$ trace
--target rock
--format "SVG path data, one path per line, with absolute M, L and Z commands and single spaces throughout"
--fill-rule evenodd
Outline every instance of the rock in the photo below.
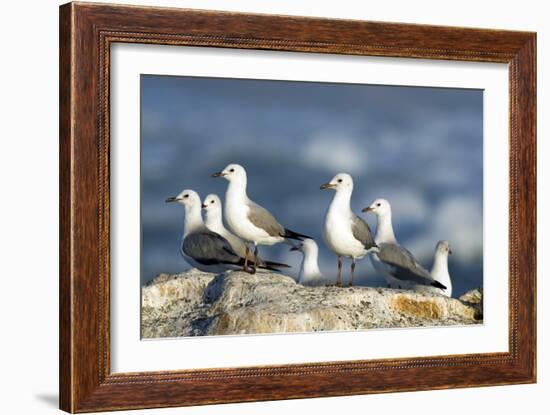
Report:
M 292 278 L 277 273 L 259 272 L 254 275 L 236 271 L 218 275 L 192 271 L 174 275 L 162 274 L 142 288 L 142 337 L 147 338 L 213 335 L 268 333 L 301 332 L 400 327 L 459 325 L 481 323 L 482 313 L 482 294 L 480 290 L 471 291 L 459 299 L 452 299 L 431 291 L 413 291 L 363 287 L 340 288 L 336 287 L 306 287 L 296 283 Z
M 215 275 L 201 272 L 197 270 L 192 270 L 188 272 L 175 275 L 161 274 L 142 288 L 142 297 L 141 334 L 143 338 L 176 337 L 201 334 L 194 329 L 205 313 L 205 304 L 203 300 L 203 294 L 209 283 L 214 279 Z
M 467 304 L 472 307 L 476 310 L 476 317 L 479 321 L 483 319 L 483 292 L 481 288 L 479 289 L 474 289 L 467 292 L 458 298 L 459 300 Z
M 458 298 L 462 301 L 471 304 L 481 304 L 482 302 L 482 289 L 474 289 L 467 292 Z

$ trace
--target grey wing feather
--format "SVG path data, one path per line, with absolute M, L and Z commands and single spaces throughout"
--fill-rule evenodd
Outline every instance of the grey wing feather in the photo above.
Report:
M 375 242 L 372 235 L 371 231 L 368 225 L 364 220 L 359 217 L 354 215 L 352 222 L 352 232 L 354 237 L 358 240 L 368 249 L 376 246 Z
M 189 235 L 183 240 L 182 247 L 183 253 L 200 263 L 205 264 L 217 264 L 221 263 L 228 264 L 239 264 L 241 259 L 232 249 L 227 240 L 215 232 L 204 230 Z
M 417 262 L 411 252 L 399 245 L 383 243 L 379 245 L 379 251 L 377 254 L 380 260 L 388 265 L 393 266 L 395 270 L 393 276 L 398 279 L 405 281 L 411 281 L 419 284 L 428 285 L 432 285 L 434 280 L 431 277 L 430 273 Z
M 255 226 L 264 230 L 271 236 L 277 237 L 284 235 L 285 231 L 283 226 L 279 224 L 273 215 L 267 210 L 261 206 L 249 200 L 248 218 Z

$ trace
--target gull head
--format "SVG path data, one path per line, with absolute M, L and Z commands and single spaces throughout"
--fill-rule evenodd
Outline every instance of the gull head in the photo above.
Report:
M 349 174 L 345 173 L 339 173 L 331 179 L 331 181 L 320 186 L 321 190 L 329 189 L 333 189 L 337 191 L 348 189 L 349 191 L 353 190 L 353 179 Z
M 300 242 L 293 246 L 290 250 L 293 251 L 299 251 L 305 254 L 310 254 L 317 253 L 318 251 L 318 246 L 314 240 L 312 239 L 304 239 L 304 240 Z
M 389 202 L 387 200 L 383 199 L 376 199 L 371 205 L 363 209 L 362 208 L 362 212 L 371 212 L 378 216 L 384 216 L 390 214 L 391 214 L 391 206 Z
M 210 194 L 205 197 L 202 207 L 205 211 L 207 214 L 216 212 L 221 211 L 221 199 L 215 194 Z
M 187 207 L 197 206 L 201 207 L 201 201 L 198 193 L 190 189 L 186 189 L 181 192 L 177 196 L 166 199 L 166 203 L 175 202 L 179 203 Z
M 221 171 L 212 174 L 212 177 L 222 177 L 229 181 L 239 181 L 246 180 L 246 173 L 245 168 L 238 164 L 230 164 Z
M 442 240 L 437 243 L 436 248 L 436 255 L 443 255 L 445 256 L 452 255 L 452 250 L 451 250 L 449 242 L 447 241 Z

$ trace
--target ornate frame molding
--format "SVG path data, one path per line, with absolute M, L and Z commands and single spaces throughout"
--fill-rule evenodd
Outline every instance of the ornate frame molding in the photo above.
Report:
M 178 9 L 70 3 L 60 7 L 60 408 L 70 412 L 79 412 L 324 396 L 535 382 L 536 374 L 536 291 L 536 35 L 532 33 L 415 25 L 212 12 Z M 274 366 L 136 373 L 110 373 L 109 298 L 110 253 L 109 132 L 109 89 L 110 45 L 117 42 L 273 50 L 509 63 L 510 69 L 510 221 L 509 225 L 510 281 L 510 352 L 419 358 L 315 363 Z

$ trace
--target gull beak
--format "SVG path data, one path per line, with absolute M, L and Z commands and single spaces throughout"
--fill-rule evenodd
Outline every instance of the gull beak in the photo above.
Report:
M 207 205 L 206 204 L 202 204 L 201 206 L 203 209 L 207 208 Z
M 373 208 L 369 206 L 370 207 L 366 207 L 362 209 L 362 212 L 368 212 L 373 211 Z
M 166 203 L 174 202 L 178 200 L 177 197 L 170 197 L 165 200 Z
M 336 185 L 329 183 L 324 183 L 326 184 L 322 184 L 320 187 L 321 190 L 332 189 L 336 188 Z
M 216 172 L 211 175 L 211 177 L 222 177 L 226 175 L 226 174 L 220 171 L 221 172 Z

